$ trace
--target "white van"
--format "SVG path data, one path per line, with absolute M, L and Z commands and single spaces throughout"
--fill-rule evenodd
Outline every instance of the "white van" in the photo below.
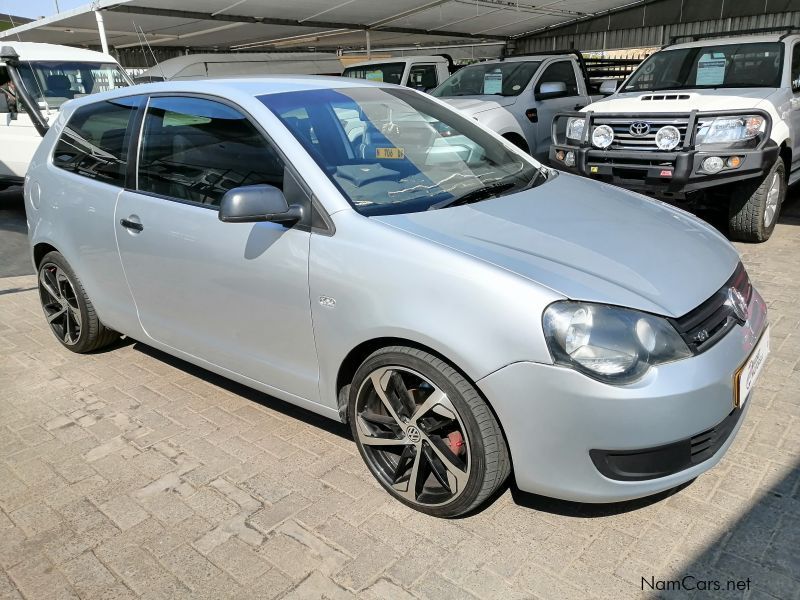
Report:
M 438 86 L 456 70 L 451 57 L 447 55 L 437 55 L 435 56 L 412 56 L 366 61 L 352 64 L 346 68 L 342 74 L 344 77 L 357 78 L 381 82 L 391 83 L 414 88 L 424 91 L 430 90 Z
M 191 80 L 224 77 L 236 77 L 246 75 L 296 74 L 317 75 L 338 75 L 342 73 L 343 65 L 337 56 L 332 53 L 306 52 L 282 52 L 278 53 L 241 53 L 191 54 L 175 57 L 164 61 L 148 69 L 134 78 L 137 83 L 144 83 L 179 80 Z
M 41 140 L 43 131 L 54 119 L 63 103 L 71 99 L 130 85 L 132 81 L 112 56 L 98 52 L 65 46 L 40 43 L 4 41 L 0 45 L 0 190 L 22 183 L 30 161 Z M 26 93 L 32 103 L 38 104 L 39 115 L 30 115 L 22 96 Z M 12 76 L 12 69 L 25 89 L 19 90 Z

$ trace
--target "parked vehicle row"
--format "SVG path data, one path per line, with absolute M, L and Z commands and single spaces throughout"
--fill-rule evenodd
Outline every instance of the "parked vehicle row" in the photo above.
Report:
M 122 334 L 286 401 L 349 424 L 357 447 L 371 472 L 390 495 L 418 510 L 446 518 L 469 513 L 491 497 L 512 471 L 520 490 L 582 502 L 611 502 L 653 494 L 691 480 L 720 461 L 743 421 L 754 385 L 770 347 L 766 307 L 729 242 L 712 227 L 686 213 L 617 188 L 545 167 L 479 122 L 434 97 L 392 85 L 340 78 L 277 77 L 157 83 L 96 94 L 66 103 L 34 155 L 24 189 L 30 241 L 44 315 L 54 334 L 69 351 L 89 352 L 110 344 Z

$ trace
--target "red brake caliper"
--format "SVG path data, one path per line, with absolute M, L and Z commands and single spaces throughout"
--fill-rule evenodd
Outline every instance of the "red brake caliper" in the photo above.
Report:
M 465 452 L 465 446 L 464 439 L 461 433 L 457 431 L 455 431 L 448 434 L 446 438 L 446 442 L 453 453 L 457 456 Z

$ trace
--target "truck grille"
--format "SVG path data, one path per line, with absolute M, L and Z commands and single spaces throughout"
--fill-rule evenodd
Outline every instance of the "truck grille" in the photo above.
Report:
M 680 131 L 681 141 L 674 150 L 682 149 L 688 125 L 689 117 L 675 119 L 671 118 L 656 118 L 644 117 L 640 119 L 603 117 L 598 115 L 592 121 L 595 126 L 608 125 L 614 130 L 614 139 L 609 150 L 645 150 L 660 151 L 655 142 L 655 137 L 658 130 L 666 125 L 673 125 Z M 646 134 L 635 135 L 632 131 L 633 124 L 645 124 L 649 129 Z

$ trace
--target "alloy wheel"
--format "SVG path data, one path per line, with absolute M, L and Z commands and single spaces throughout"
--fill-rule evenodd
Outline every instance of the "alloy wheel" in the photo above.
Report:
M 781 187 L 780 174 L 776 172 L 773 175 L 767 195 L 764 213 L 764 226 L 769 227 L 772 223 L 778 210 Z
M 82 323 L 80 308 L 72 282 L 62 268 L 52 263 L 47 263 L 40 268 L 39 275 L 39 290 L 42 306 L 48 323 L 56 336 L 66 345 L 71 346 L 76 344 L 80 339 Z
M 408 501 L 427 506 L 435 506 L 449 503 L 462 494 L 470 477 L 470 446 L 465 427 L 457 411 L 446 393 L 421 374 L 409 368 L 397 366 L 388 366 L 376 369 L 365 379 L 358 391 L 356 402 L 356 431 L 368 463 L 383 484 Z

